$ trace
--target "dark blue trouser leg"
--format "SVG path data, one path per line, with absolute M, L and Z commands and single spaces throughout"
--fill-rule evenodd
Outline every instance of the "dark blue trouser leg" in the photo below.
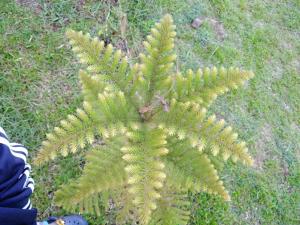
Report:
M 36 220 L 37 210 L 32 208 L 31 203 L 29 198 L 33 191 L 34 187 L 34 181 L 29 177 L 30 173 L 31 167 L 26 161 L 28 153 L 24 146 L 16 143 L 10 143 L 4 130 L 0 127 L 0 225 L 36 225 Z

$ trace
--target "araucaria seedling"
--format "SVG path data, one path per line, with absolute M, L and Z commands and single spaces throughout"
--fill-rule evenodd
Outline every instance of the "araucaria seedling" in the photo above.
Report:
M 238 141 L 238 136 L 230 126 L 226 126 L 224 120 L 217 120 L 215 115 L 207 115 L 207 109 L 217 96 L 236 88 L 255 75 L 250 71 L 246 71 L 235 68 L 207 68 L 196 71 L 188 70 L 181 73 L 175 71 L 174 64 L 176 57 L 174 51 L 175 26 L 170 15 L 166 15 L 152 30 L 144 43 L 146 54 L 140 54 L 140 63 L 131 66 L 120 50 L 115 51 L 111 45 L 105 46 L 104 42 L 83 33 L 70 30 L 66 33 L 75 52 L 85 68 L 79 72 L 84 98 L 83 107 L 74 114 L 61 121 L 61 126 L 54 128 L 53 133 L 47 134 L 47 140 L 42 143 L 42 147 L 35 160 L 35 164 L 41 164 L 56 157 L 60 154 L 64 156 L 86 148 L 86 163 L 81 178 L 63 186 L 55 195 L 57 204 L 68 210 L 79 209 L 83 212 L 99 214 L 99 204 L 113 202 L 117 213 L 117 223 L 123 223 L 129 220 L 139 221 L 139 224 L 158 224 L 165 225 L 186 224 L 189 218 L 187 192 L 197 193 L 202 191 L 222 196 L 227 202 L 231 198 L 226 191 L 215 167 L 217 162 L 229 160 L 249 165 L 253 162 L 247 151 L 246 143 Z

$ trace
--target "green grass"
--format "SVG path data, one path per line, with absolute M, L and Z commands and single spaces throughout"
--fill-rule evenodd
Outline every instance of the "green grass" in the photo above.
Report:
M 223 169 L 223 179 L 232 196 L 232 202 L 224 203 L 220 198 L 202 194 L 190 197 L 193 202 L 191 220 L 190 224 L 299 224 L 300 180 L 300 73 L 300 44 L 299 40 L 300 14 L 300 1 L 219 0 L 207 1 L 154 0 L 113 1 L 88 1 L 81 7 L 74 1 L 59 0 L 51 1 L 38 0 L 43 9 L 38 14 L 28 7 L 17 5 L 13 1 L 3 0 L 0 4 L 0 125 L 4 127 L 13 141 L 23 142 L 28 148 L 31 156 L 34 156 L 45 133 L 79 105 L 81 100 L 78 83 L 77 72 L 80 67 L 72 54 L 64 36 L 65 29 L 69 27 L 98 35 L 119 46 L 122 40 L 119 28 L 121 15 L 127 13 L 128 23 L 126 38 L 133 61 L 137 59 L 137 51 L 141 46 L 141 42 L 153 24 L 165 13 L 171 13 L 177 25 L 176 51 L 182 68 L 217 65 L 238 66 L 253 70 L 256 75 L 245 87 L 219 98 L 213 107 L 219 117 L 223 117 L 236 128 L 242 138 L 248 141 L 250 151 L 256 161 L 254 168 L 248 168 L 238 165 L 233 167 L 229 165 Z M 80 155 L 57 160 L 42 168 L 33 168 L 33 173 L 36 183 L 36 188 L 33 198 L 33 203 L 39 210 L 39 218 L 67 213 L 55 207 L 52 197 L 59 185 L 80 174 L 82 162 Z M 220 22 L 224 28 L 226 35 L 223 41 L 209 20 L 196 30 L 190 27 L 191 20 L 198 16 L 214 19 Z M 106 224 L 104 216 L 96 219 L 91 216 L 87 216 L 91 224 Z

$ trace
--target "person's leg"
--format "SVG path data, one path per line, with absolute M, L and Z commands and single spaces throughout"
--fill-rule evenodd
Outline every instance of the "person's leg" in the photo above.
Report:
M 69 225 L 73 224 L 82 225 L 87 225 L 87 223 L 81 216 L 77 215 L 67 216 L 59 218 L 51 217 L 46 221 L 40 222 L 36 222 L 37 210 L 33 209 L 29 198 L 34 189 L 34 182 L 30 175 L 31 168 L 27 161 L 28 151 L 24 146 L 16 143 L 10 143 L 4 130 L 0 126 L 0 225 Z
M 24 146 L 16 143 L 10 143 L 6 134 L 4 130 L 0 126 L 0 225 L 5 225 L 9 224 L 14 225 L 22 224 L 27 225 L 35 225 L 37 210 L 33 209 L 29 198 L 32 193 L 34 189 L 34 181 L 29 177 L 31 168 L 26 160 L 28 153 Z

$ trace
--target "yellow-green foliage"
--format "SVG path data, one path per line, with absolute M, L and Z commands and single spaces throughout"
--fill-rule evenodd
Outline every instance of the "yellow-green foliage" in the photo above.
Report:
M 75 53 L 85 68 L 79 72 L 84 98 L 83 106 L 73 115 L 69 115 L 66 120 L 61 121 L 61 126 L 55 128 L 53 132 L 47 135 L 47 140 L 42 143 L 41 149 L 35 160 L 35 164 L 41 164 L 60 155 L 64 156 L 84 148 L 88 149 L 86 156 L 86 165 L 80 178 L 65 185 L 56 193 L 56 203 L 67 209 L 79 209 L 84 212 L 99 214 L 99 203 L 112 197 L 118 210 L 117 223 L 123 223 L 128 220 L 135 220 L 142 224 L 158 224 L 165 225 L 186 224 L 189 217 L 189 203 L 186 195 L 188 191 L 195 192 L 203 191 L 222 196 L 226 201 L 231 199 L 226 191 L 215 167 L 219 162 L 230 159 L 234 162 L 239 161 L 248 165 L 253 164 L 245 143 L 240 142 L 237 135 L 230 126 L 226 126 L 224 120 L 217 120 L 215 115 L 207 115 L 207 107 L 220 95 L 243 84 L 247 80 L 253 77 L 253 73 L 235 68 L 207 68 L 196 71 L 189 70 L 181 73 L 175 71 L 174 64 L 176 57 L 174 51 L 175 26 L 170 15 L 166 15 L 152 30 L 144 44 L 146 53 L 140 55 L 140 64 L 130 65 L 121 50 L 114 50 L 111 44 L 105 47 L 104 42 L 83 33 L 70 30 L 66 32 Z

